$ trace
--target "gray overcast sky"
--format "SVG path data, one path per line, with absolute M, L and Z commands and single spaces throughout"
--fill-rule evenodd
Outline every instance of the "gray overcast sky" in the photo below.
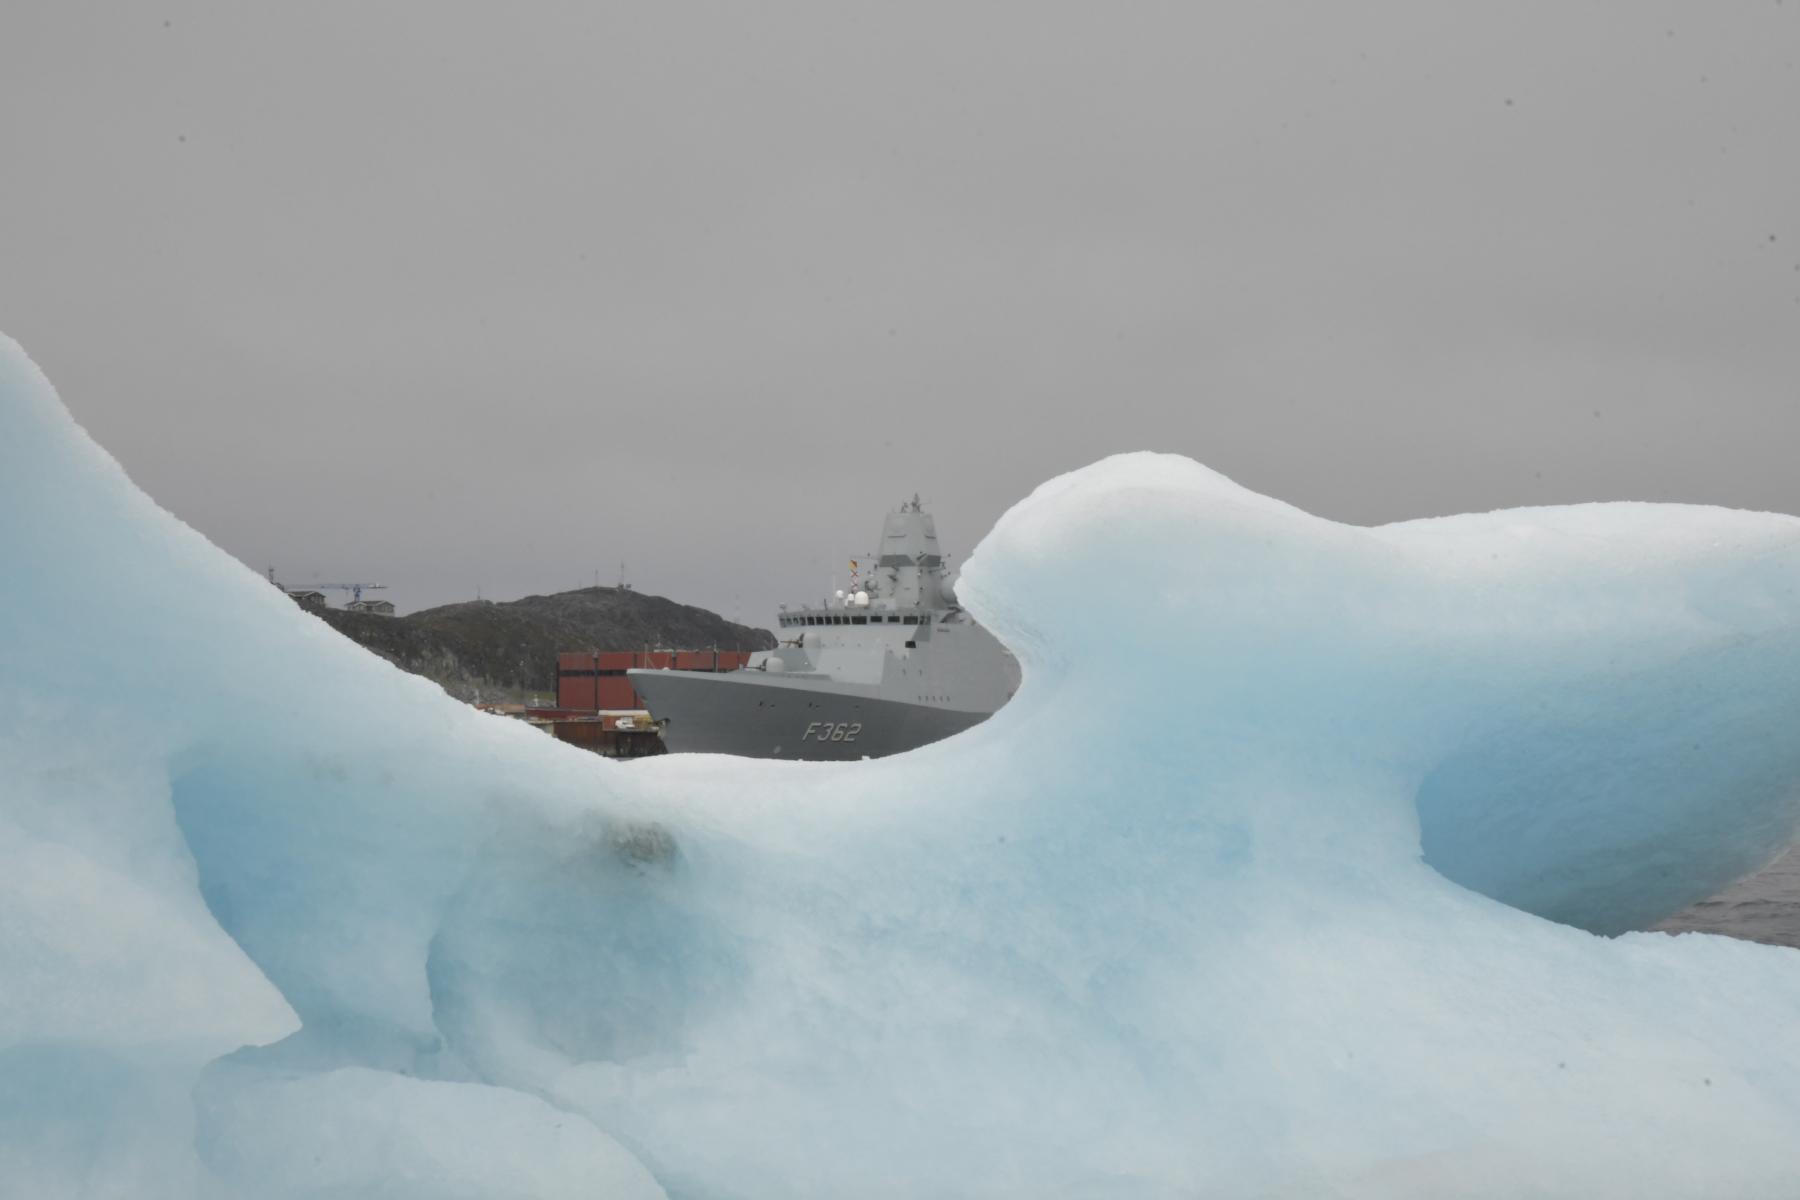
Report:
M 764 625 L 778 602 L 816 598 L 846 556 L 874 542 L 882 511 L 917 489 L 959 553 L 1040 480 L 1119 449 L 1177 450 L 1313 512 L 1357 523 L 1529 503 L 1636 497 L 1800 510 L 1800 0 L 1715 3 L 889 5 L 35 4 L 0 6 L 0 327 L 25 343 L 76 414 L 151 494 L 253 567 L 274 563 L 286 579 L 383 579 L 402 608 L 613 581 L 623 559 L 636 585 Z

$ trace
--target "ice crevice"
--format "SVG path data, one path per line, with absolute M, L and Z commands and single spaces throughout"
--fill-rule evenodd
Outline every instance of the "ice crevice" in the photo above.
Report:
M 1772 858 L 1800 824 L 1800 520 L 1679 505 L 1601 504 L 1351 528 L 1308 515 L 1173 455 L 1122 455 L 1048 482 L 1005 515 L 965 567 L 961 597 L 1023 660 L 1015 702 L 970 733 L 889 761 L 825 766 L 695 757 L 616 765 L 468 708 L 345 641 L 147 499 L 73 421 L 21 349 L 0 339 L 0 1176 L 45 1195 L 234 1196 L 1788 1196 L 1800 1171 L 1800 953 L 1708 937 L 1629 933 Z

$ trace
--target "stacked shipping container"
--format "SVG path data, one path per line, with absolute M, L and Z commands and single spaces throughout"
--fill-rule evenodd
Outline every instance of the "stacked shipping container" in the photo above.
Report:
M 628 669 L 641 668 L 720 672 L 740 669 L 749 663 L 750 653 L 742 651 L 656 651 L 562 652 L 557 659 L 558 708 L 566 710 L 637 710 L 646 708 L 625 673 Z

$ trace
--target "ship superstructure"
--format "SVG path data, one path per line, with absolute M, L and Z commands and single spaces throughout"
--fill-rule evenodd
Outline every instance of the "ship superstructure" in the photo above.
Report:
M 634 670 L 627 673 L 661 727 L 670 751 L 713 752 L 759 757 L 842 760 L 889 755 L 939 740 L 979 723 L 1005 703 L 1019 686 L 1018 662 L 957 604 L 951 572 L 939 548 L 934 522 L 916 497 L 885 517 L 880 547 L 872 562 L 857 561 L 851 587 L 815 606 L 783 609 L 778 618 L 781 641 L 776 649 L 754 655 L 745 669 L 721 674 Z

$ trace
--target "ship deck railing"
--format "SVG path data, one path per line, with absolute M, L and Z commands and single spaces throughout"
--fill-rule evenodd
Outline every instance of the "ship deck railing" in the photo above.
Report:
M 856 625 L 862 626 L 895 625 L 920 625 L 932 623 L 932 613 L 928 610 L 916 610 L 909 612 L 874 610 L 821 609 L 817 610 L 797 610 L 778 614 L 778 624 L 784 628 Z

